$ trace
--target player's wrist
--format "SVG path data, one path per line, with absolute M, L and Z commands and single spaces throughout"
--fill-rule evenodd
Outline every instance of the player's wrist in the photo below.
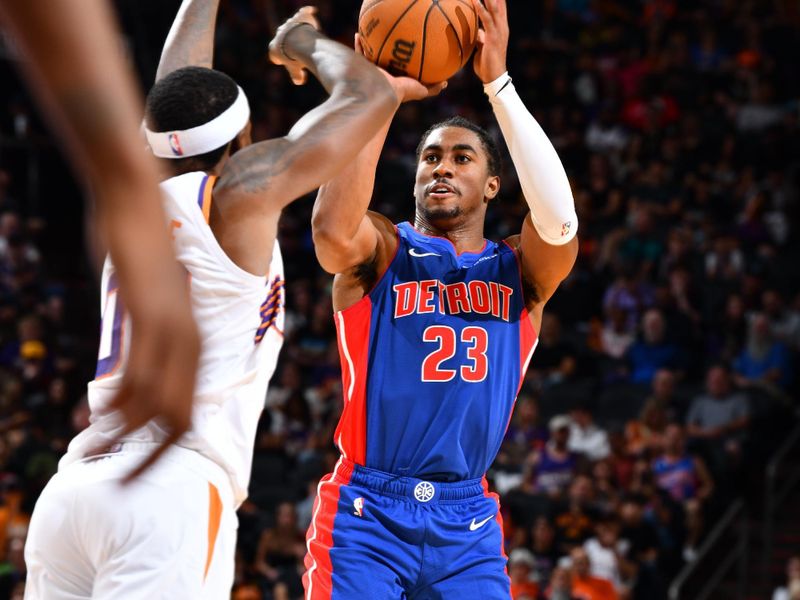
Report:
M 507 70 L 504 70 L 501 74 L 485 83 L 483 87 L 484 92 L 490 99 L 495 97 L 510 85 L 511 85 L 512 80 Z
M 301 22 L 294 25 L 286 31 L 279 43 L 279 49 L 281 54 L 290 61 L 305 63 L 309 62 L 314 46 L 314 42 L 323 35 L 310 23 Z

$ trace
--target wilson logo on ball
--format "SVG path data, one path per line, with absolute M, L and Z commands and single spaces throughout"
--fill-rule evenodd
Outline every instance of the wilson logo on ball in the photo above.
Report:
M 389 63 L 388 67 L 391 72 L 408 73 L 408 66 L 413 56 L 416 43 L 399 39 L 395 41 L 392 53 L 392 59 Z

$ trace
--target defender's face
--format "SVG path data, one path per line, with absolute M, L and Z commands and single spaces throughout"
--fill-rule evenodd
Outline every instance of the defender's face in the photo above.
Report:
M 432 132 L 425 141 L 417 166 L 415 188 L 416 210 L 430 222 L 454 219 L 471 213 L 483 206 L 484 200 L 496 197 L 499 185 L 499 178 L 489 174 L 487 157 L 478 135 L 469 130 L 458 127 L 443 127 Z

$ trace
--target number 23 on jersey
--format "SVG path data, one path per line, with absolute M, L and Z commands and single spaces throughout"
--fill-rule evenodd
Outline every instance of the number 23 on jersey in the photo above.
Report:
M 438 345 L 423 360 L 421 370 L 421 380 L 425 382 L 449 382 L 458 375 L 463 381 L 471 383 L 481 382 L 486 378 L 488 371 L 488 359 L 486 354 L 488 347 L 488 333 L 483 327 L 473 326 L 464 327 L 459 337 L 453 327 L 442 325 L 432 325 L 423 330 L 423 342 Z M 455 357 L 459 348 L 458 337 L 466 346 L 465 356 L 459 358 L 462 363 L 458 369 L 444 368 L 442 364 Z

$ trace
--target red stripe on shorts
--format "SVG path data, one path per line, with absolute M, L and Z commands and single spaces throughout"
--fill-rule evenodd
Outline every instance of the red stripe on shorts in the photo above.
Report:
M 330 551 L 333 545 L 333 532 L 334 522 L 338 509 L 341 483 L 335 479 L 333 474 L 328 474 L 320 482 L 314 504 L 311 523 L 306 537 L 307 545 L 307 553 L 304 560 L 306 571 L 302 578 L 305 591 L 305 600 L 330 600 L 332 592 L 332 565 L 330 557 Z
M 494 499 L 497 506 L 497 511 L 495 519 L 499 526 L 501 534 L 500 553 L 507 561 L 508 559 L 504 546 L 505 534 L 503 518 L 501 511 L 500 500 L 498 494 L 493 492 L 489 492 L 488 483 L 485 477 L 484 477 L 481 482 L 484 492 L 485 497 Z M 509 590 L 509 598 L 510 596 L 510 590 L 511 582 L 507 565 L 503 570 L 508 578 Z

